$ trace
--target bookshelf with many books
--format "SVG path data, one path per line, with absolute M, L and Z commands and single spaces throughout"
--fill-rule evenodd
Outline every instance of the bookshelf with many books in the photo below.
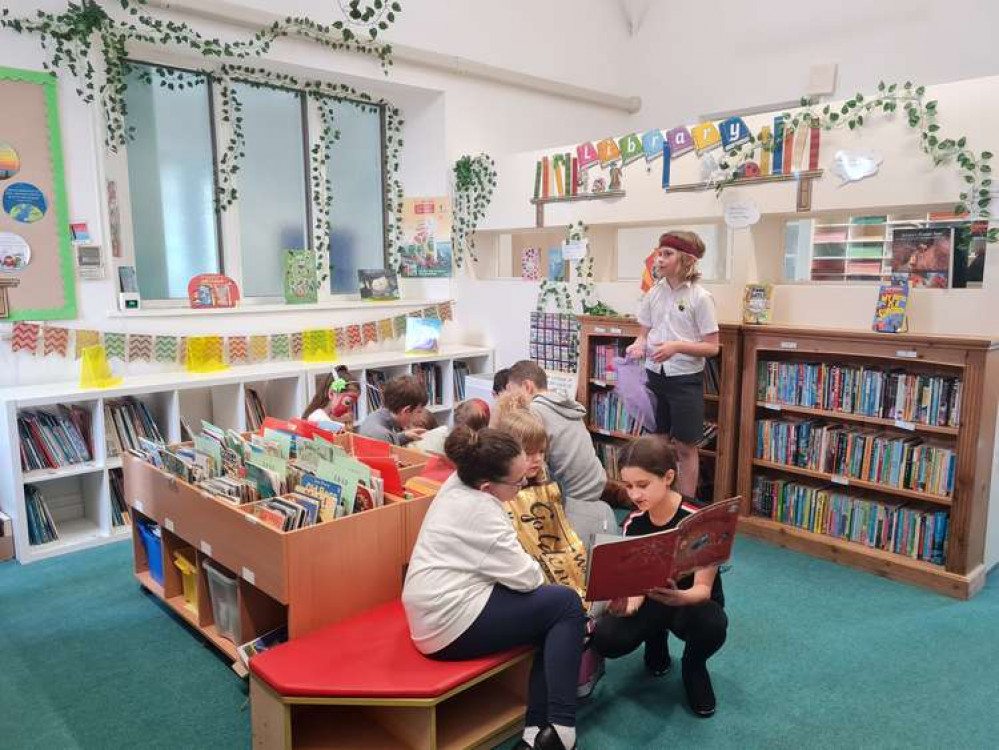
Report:
M 195 377 L 174 373 L 135 376 L 114 387 L 98 392 L 81 390 L 76 383 L 13 387 L 0 393 L 0 451 L 11 470 L 0 475 L 0 508 L 11 517 L 18 560 L 24 563 L 130 538 L 127 520 L 131 491 L 119 481 L 124 453 L 116 454 L 118 442 L 106 430 L 118 430 L 117 439 L 123 448 L 138 436 L 138 423 L 151 432 L 153 428 L 144 420 L 147 413 L 164 441 L 171 444 L 187 438 L 185 428 L 199 432 L 202 419 L 223 428 L 242 432 L 253 426 L 251 400 L 263 406 L 266 415 L 284 419 L 300 416 L 331 366 L 296 362 L 281 362 L 247 366 Z M 359 417 L 367 416 L 366 373 L 377 370 L 390 375 L 409 373 L 414 363 L 435 362 L 443 369 L 442 405 L 434 409 L 448 415 L 454 403 L 453 362 L 461 361 L 470 373 L 489 372 L 492 367 L 492 349 L 477 346 L 445 345 L 438 354 L 415 357 L 395 350 L 346 355 L 335 363 L 344 365 L 362 381 Z M 40 496 L 57 535 L 30 535 L 28 504 Z M 90 456 L 83 452 L 78 440 L 67 437 L 74 414 L 77 420 Z M 53 447 L 33 429 L 55 430 L 60 438 Z M 46 456 L 39 446 L 55 452 Z M 29 430 L 22 442 L 21 430 Z
M 646 430 L 646 426 L 637 424 L 615 394 L 615 374 L 612 367 L 613 357 L 620 356 L 639 333 L 639 325 L 635 319 L 597 316 L 581 316 L 580 353 L 577 399 L 587 410 L 588 427 L 593 436 L 595 448 L 611 480 L 619 480 L 618 455 L 626 442 Z M 738 388 L 720 386 L 736 383 L 739 376 L 739 325 L 721 324 L 719 337 L 721 345 L 719 355 L 706 361 L 704 376 L 705 406 L 704 436 L 699 446 L 701 468 L 698 495 L 713 502 L 734 495 L 735 446 Z
M 743 332 L 743 381 L 737 488 L 745 500 L 741 530 L 779 544 L 962 598 L 971 597 L 985 581 L 985 535 L 999 371 L 995 344 L 985 339 L 871 333 L 785 327 L 749 328 Z

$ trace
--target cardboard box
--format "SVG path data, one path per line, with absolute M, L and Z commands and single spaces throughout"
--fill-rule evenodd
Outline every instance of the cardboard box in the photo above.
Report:
M 0 562 L 14 558 L 14 550 L 13 531 L 11 519 L 5 514 L 0 511 Z

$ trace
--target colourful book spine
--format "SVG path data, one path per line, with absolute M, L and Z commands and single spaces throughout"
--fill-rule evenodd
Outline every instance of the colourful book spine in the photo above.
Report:
M 573 156 L 571 160 L 572 165 L 571 174 L 572 179 L 571 184 L 572 188 L 571 193 L 574 196 L 578 194 L 578 157 Z
M 820 142 L 820 128 L 816 127 L 812 127 L 810 130 L 809 170 L 817 170 L 819 162 Z
M 784 122 L 782 117 L 776 117 L 774 121 L 773 142 L 772 151 L 773 155 L 772 170 L 772 174 L 781 174 L 783 171 L 783 152 L 784 130 Z
M 536 170 L 534 186 L 534 198 L 536 199 L 540 197 L 541 191 L 541 185 L 543 164 L 541 160 L 539 160 L 536 166 Z
M 664 140 L 662 150 L 663 155 L 662 166 L 662 189 L 668 189 L 670 185 L 671 150 L 669 143 Z
M 543 164 L 543 191 L 542 196 L 547 199 L 550 195 L 550 180 L 549 157 L 545 156 L 542 160 Z
M 565 195 L 564 191 L 563 178 L 564 172 L 562 168 L 562 164 L 563 158 L 562 154 L 557 154 L 553 159 L 552 164 L 555 176 L 555 192 L 556 196 L 561 197 Z
M 792 165 L 794 150 L 794 135 L 793 130 L 789 128 L 785 128 L 784 135 L 783 162 L 783 174 L 790 174 L 792 171 Z
M 771 173 L 771 155 L 772 139 L 771 130 L 769 126 L 762 126 L 760 134 L 760 140 L 762 144 L 760 158 L 760 165 L 761 175 L 765 176 Z
M 564 159 L 563 163 L 565 175 L 565 195 L 569 196 L 573 195 L 572 168 L 572 159 L 571 154 L 568 152 L 564 154 Z

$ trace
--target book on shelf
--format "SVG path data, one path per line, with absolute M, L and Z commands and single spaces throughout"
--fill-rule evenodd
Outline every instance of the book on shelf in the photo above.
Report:
M 367 388 L 368 408 L 369 412 L 374 411 L 380 408 L 382 403 L 382 399 L 383 389 L 387 379 L 384 372 L 377 370 L 367 370 L 366 374 Z
M 259 430 L 267 416 L 262 400 L 257 390 L 254 388 L 247 386 L 245 390 L 246 397 L 245 402 L 246 422 L 248 430 L 253 431 Z
M 443 404 L 443 369 L 440 364 L 431 362 L 415 363 L 412 369 L 414 375 L 426 390 L 428 405 L 434 405 L 438 406 Z
M 466 399 L 466 379 L 470 373 L 470 369 L 468 363 L 463 361 L 455 361 L 453 366 L 454 386 L 454 396 L 457 404 Z
M 774 405 L 796 406 L 931 426 L 957 428 L 960 423 L 962 382 L 960 377 L 916 373 L 898 368 L 842 365 L 826 363 L 771 361 L 762 360 L 758 363 L 757 384 L 757 400 Z
M 92 460 L 90 416 L 89 410 L 75 405 L 68 407 L 60 405 L 56 413 L 44 410 L 21 410 L 17 416 L 17 422 L 22 468 L 26 471 L 45 469 L 55 469 Z
M 152 415 L 147 404 L 131 396 L 118 399 L 110 399 L 104 402 L 105 433 L 108 456 L 117 456 L 131 449 L 138 449 L 140 438 L 160 443 L 164 442 L 161 432 Z
M 609 537 L 597 535 L 587 568 L 586 600 L 599 601 L 644 594 L 650 589 L 666 586 L 669 580 L 675 581 L 697 569 L 720 564 L 729 560 L 741 504 L 741 498 L 732 498 L 705 507 L 684 518 L 675 528 L 643 536 L 623 537 Z
M 266 651 L 275 646 L 288 641 L 287 626 L 282 626 L 237 647 L 237 653 L 244 666 L 248 667 L 250 659 L 255 656 Z
M 109 473 L 110 497 L 111 501 L 112 521 L 112 527 L 120 527 L 129 524 L 131 519 L 129 509 L 125 499 L 123 472 L 121 469 L 111 469 Z
M 636 436 L 642 434 L 644 426 L 627 412 L 622 399 L 613 391 L 593 392 L 590 398 L 590 426 L 607 431 L 623 433 Z
M 48 543 L 59 539 L 58 531 L 42 492 L 36 486 L 28 484 L 24 489 L 25 505 L 27 520 L 29 544 L 36 545 Z
M 923 509 L 908 503 L 878 501 L 851 495 L 830 485 L 815 486 L 778 478 L 771 478 L 758 474 L 754 478 L 751 508 L 752 514 L 807 531 L 853 542 L 874 548 L 937 564 L 945 562 L 950 512 L 940 509 Z
M 704 393 L 711 395 L 719 395 L 721 382 L 721 367 L 720 356 L 705 358 L 703 374 L 704 382 Z
M 888 489 L 899 489 L 947 497 L 953 493 L 958 456 L 954 450 L 913 437 L 894 437 L 872 430 L 862 430 L 837 424 L 828 424 L 812 419 L 757 419 L 754 458 L 769 462 L 826 474 L 843 484 L 848 484 L 850 479 L 877 484 Z

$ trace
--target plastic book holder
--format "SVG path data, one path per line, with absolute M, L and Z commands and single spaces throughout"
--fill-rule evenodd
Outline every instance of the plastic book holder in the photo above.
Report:
M 187 342 L 187 371 L 194 373 L 209 373 L 229 369 L 223 358 L 223 338 L 216 336 L 202 336 L 200 337 L 188 337 Z
M 122 378 L 114 376 L 107 359 L 105 347 L 101 345 L 96 345 L 83 348 L 82 352 L 80 379 L 80 387 L 84 389 L 105 388 L 112 387 L 122 382 Z
M 303 331 L 303 360 L 307 362 L 332 362 L 336 360 L 337 356 L 335 337 L 333 330 L 325 330 L 317 329 Z

